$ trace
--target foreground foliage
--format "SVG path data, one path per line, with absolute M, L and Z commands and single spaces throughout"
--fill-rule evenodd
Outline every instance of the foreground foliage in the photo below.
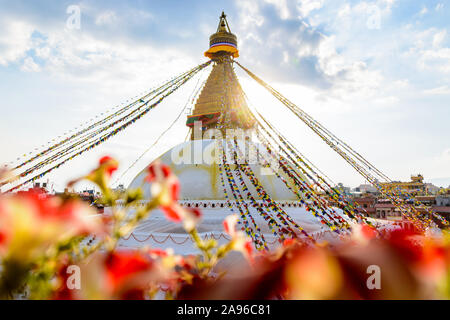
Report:
M 201 211 L 178 205 L 179 182 L 168 166 L 156 161 L 149 166 L 146 180 L 150 185 L 153 198 L 144 203 L 142 189 L 131 189 L 119 195 L 107 187 L 111 176 L 118 167 L 117 161 L 109 157 L 103 157 L 97 168 L 87 175 L 70 183 L 72 185 L 85 178 L 100 187 L 103 197 L 99 200 L 104 206 L 112 208 L 112 215 L 99 215 L 93 207 L 71 196 L 57 197 L 35 192 L 11 195 L 0 195 L 0 299 L 24 298 L 33 299 L 150 299 L 155 298 L 178 299 L 421 299 L 450 298 L 450 245 L 448 236 L 430 239 L 419 233 L 400 229 L 381 235 L 367 225 L 355 225 L 353 235 L 338 245 L 305 243 L 298 239 L 285 240 L 275 251 L 253 253 L 251 239 L 236 229 L 238 217 L 234 214 L 226 218 L 222 226 L 231 240 L 220 246 L 215 239 L 203 240 L 195 229 L 201 218 Z M 198 255 L 182 256 L 170 250 L 144 247 L 138 250 L 125 250 L 118 248 L 118 240 L 129 235 L 140 222 L 158 208 L 164 212 L 167 219 L 181 224 L 190 235 L 199 251 Z M 232 266 L 227 266 L 227 261 L 233 261 Z

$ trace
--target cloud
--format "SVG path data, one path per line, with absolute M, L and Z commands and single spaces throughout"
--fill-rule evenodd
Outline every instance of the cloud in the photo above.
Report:
M 319 9 L 323 6 L 323 0 L 299 0 L 297 6 L 297 8 L 301 16 L 304 17 L 308 16 L 312 11 Z
M 440 48 L 435 50 L 424 50 L 420 53 L 419 64 L 420 68 L 438 71 L 444 73 L 450 73 L 450 48 Z
M 245 0 L 241 1 L 237 1 L 236 4 L 240 11 L 239 17 L 240 17 L 239 23 L 239 27 L 244 30 L 250 29 L 254 26 L 259 27 L 264 23 L 264 18 L 259 11 L 259 7 L 256 2 L 252 1 Z
M 52 76 L 72 81 L 81 81 L 85 83 L 96 83 L 101 91 L 107 91 L 119 83 L 127 81 L 141 87 L 152 77 L 157 81 L 176 73 L 181 72 L 198 62 L 174 48 L 169 47 L 157 48 L 148 43 L 137 41 L 133 39 L 112 38 L 107 34 L 95 35 L 88 26 L 83 25 L 81 30 L 69 30 L 58 25 L 47 24 L 19 18 L 7 19 L 4 15 L 0 15 L 0 65 L 6 66 L 12 63 L 20 63 L 20 70 L 26 72 L 34 72 L 43 71 Z M 114 11 L 108 10 L 96 15 L 95 24 L 103 26 L 113 24 L 119 21 Z M 134 15 L 151 18 L 146 11 L 134 9 L 124 15 Z M 85 10 L 92 13 L 93 9 L 89 8 Z
M 443 9 L 444 8 L 444 4 L 442 3 L 438 3 L 435 8 L 436 11 L 439 11 Z
M 25 72 L 37 72 L 41 71 L 41 69 L 38 64 L 36 64 L 32 57 L 26 57 L 23 64 L 21 67 L 21 70 Z
M 440 47 L 442 44 L 446 36 L 446 31 L 445 29 L 441 31 L 436 33 L 433 37 L 432 46 L 436 48 Z
M 416 33 L 416 39 L 414 44 L 406 54 L 406 56 L 413 57 L 417 63 L 417 67 L 421 70 L 433 71 L 443 73 L 450 73 L 450 47 L 444 46 L 446 35 L 446 29 L 440 30 L 434 28 L 430 28 Z
M 138 9 L 130 7 L 126 7 L 125 9 L 114 9 L 102 10 L 98 8 L 85 6 L 85 8 L 81 11 L 85 14 L 89 16 L 88 17 L 92 16 L 95 25 L 99 27 L 106 27 L 119 26 L 124 29 L 131 27 L 134 25 L 141 25 L 148 24 L 149 21 L 153 21 L 155 19 L 154 15 L 150 12 L 146 10 Z
M 420 16 L 422 16 L 428 13 L 428 10 L 426 6 L 424 6 L 419 13 Z
M 263 4 L 251 1 L 237 1 L 236 4 L 240 10 L 237 31 L 239 35 L 241 55 L 243 62 L 247 62 L 249 69 L 258 70 L 261 75 L 269 77 L 274 81 L 299 84 L 314 88 L 331 97 L 339 98 L 348 97 L 352 94 L 363 95 L 374 95 L 381 81 L 382 77 L 379 71 L 371 70 L 365 61 L 355 60 L 353 57 L 349 59 L 344 55 L 338 52 L 334 35 L 328 35 L 310 24 L 307 15 L 323 6 L 323 1 L 299 1 L 296 6 L 289 8 L 289 15 L 280 13 L 281 8 L 288 10 L 283 2 L 270 1 Z
M 450 95 L 450 86 L 446 85 L 438 87 L 432 89 L 424 90 L 424 94 L 429 95 Z
M 336 28 L 340 28 L 342 32 L 348 31 L 351 35 L 356 30 L 378 30 L 384 27 L 383 23 L 391 14 L 393 5 L 396 2 L 392 0 L 378 0 L 369 2 L 365 1 L 357 2 L 354 6 L 347 3 L 343 5 L 338 9 L 338 13 L 332 24 Z
M 0 20 L 0 65 L 6 66 L 19 60 L 24 57 L 32 45 L 32 41 L 31 37 L 34 30 L 32 26 L 25 21 L 21 21 L 9 19 L 3 16 Z
M 111 10 L 107 10 L 98 15 L 95 21 L 95 24 L 100 26 L 105 25 L 110 25 L 116 23 L 118 20 L 118 18 L 115 12 Z
M 281 19 L 285 20 L 290 18 L 291 17 L 291 13 L 288 7 L 287 0 L 265 0 L 266 2 L 271 4 L 275 6 Z

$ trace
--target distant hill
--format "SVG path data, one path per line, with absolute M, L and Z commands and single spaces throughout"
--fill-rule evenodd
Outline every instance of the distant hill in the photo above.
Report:
M 427 182 L 431 183 L 439 187 L 441 187 L 448 188 L 450 185 L 450 177 L 446 177 L 448 178 L 442 178 L 426 179 L 426 183 Z

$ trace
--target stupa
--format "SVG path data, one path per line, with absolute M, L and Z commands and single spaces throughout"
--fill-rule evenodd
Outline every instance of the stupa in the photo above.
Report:
M 238 202 L 227 195 L 220 166 L 217 160 L 217 150 L 221 150 L 229 156 L 229 132 L 251 132 L 256 125 L 249 111 L 244 94 L 233 68 L 233 62 L 239 55 L 236 37 L 231 31 L 224 13 L 222 13 L 217 30 L 210 38 L 210 46 L 204 55 L 213 61 L 212 69 L 198 98 L 191 115 L 187 117 L 186 125 L 190 128 L 190 140 L 171 149 L 157 158 L 170 167 L 180 180 L 180 204 L 189 207 L 199 207 L 203 213 L 203 219 L 198 228 L 200 234 L 224 241 L 222 222 L 227 215 L 237 212 Z M 248 164 L 269 197 L 310 234 L 319 233 L 325 230 L 315 217 L 306 211 L 295 194 L 283 182 L 280 177 L 268 172 L 267 163 L 259 161 Z M 130 237 L 120 242 L 124 246 L 156 245 L 160 247 L 176 247 L 186 253 L 193 250 L 189 237 L 181 227 L 166 220 L 161 212 L 157 211 L 139 226 Z M 250 203 L 249 198 L 245 198 L 246 209 L 253 218 L 269 245 L 276 245 L 278 242 L 261 215 Z M 132 181 L 129 187 L 133 188 L 141 186 L 147 174 L 146 167 Z M 238 136 L 233 138 L 244 151 L 246 145 L 245 138 Z M 145 188 L 145 196 L 148 200 L 151 196 L 150 188 Z M 248 186 L 250 193 L 257 192 L 253 186 Z M 266 159 L 264 155 L 258 159 Z M 285 175 L 283 179 L 290 179 Z M 248 184 L 248 178 L 244 177 Z

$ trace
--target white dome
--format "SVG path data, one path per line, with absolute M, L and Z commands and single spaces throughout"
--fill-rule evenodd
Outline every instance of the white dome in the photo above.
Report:
M 219 167 L 214 158 L 215 141 L 221 141 L 226 154 L 228 154 L 225 140 L 196 140 L 183 143 L 171 149 L 158 158 L 171 168 L 180 181 L 180 200 L 225 200 Z M 287 188 L 283 181 L 274 174 L 271 169 L 257 163 L 249 165 L 260 183 L 264 188 L 267 194 L 274 200 L 298 200 L 297 196 Z M 143 180 L 147 175 L 147 167 L 137 175 L 130 184 L 128 188 L 136 188 L 142 185 Z M 250 180 L 242 172 L 242 176 L 249 190 L 256 199 L 257 194 Z M 150 199 L 150 188 L 145 188 L 145 198 Z M 244 144 L 241 140 L 239 143 L 241 150 L 244 150 Z M 232 170 L 234 167 L 232 160 L 228 161 Z M 225 176 L 225 184 L 228 190 L 228 182 Z M 261 156 L 257 159 L 268 159 L 264 156 Z M 239 180 L 235 178 L 237 185 Z M 262 148 L 259 152 L 263 153 Z M 285 177 L 283 173 L 279 173 Z
M 219 167 L 212 159 L 215 141 L 221 142 L 227 154 L 226 142 L 222 140 L 195 140 L 180 144 L 168 151 L 158 158 L 172 169 L 180 181 L 180 204 L 185 207 L 199 207 L 204 215 L 197 228 L 201 238 L 212 237 L 222 244 L 226 243 L 227 234 L 224 234 L 222 222 L 230 213 L 234 213 L 243 216 L 230 193 L 230 204 L 226 200 L 223 191 Z M 136 228 L 130 235 L 119 242 L 119 246 L 129 248 L 137 248 L 145 245 L 164 248 L 173 248 L 177 253 L 186 254 L 196 253 L 196 248 L 192 245 L 192 241 L 181 225 L 168 221 L 161 210 L 157 209 Z M 284 182 L 274 174 L 268 175 L 262 173 L 272 172 L 268 167 L 266 172 L 264 166 L 257 163 L 250 166 L 255 175 L 270 197 L 277 202 L 278 206 L 309 234 L 315 238 L 332 242 L 337 241 L 336 234 L 328 230 L 312 213 L 307 211 L 298 201 L 297 196 L 285 186 Z M 276 248 L 279 244 L 275 235 L 265 219 L 249 200 L 244 200 L 248 209 L 247 214 L 251 215 L 267 242 L 270 249 Z M 140 187 L 148 173 L 146 167 L 131 183 L 129 188 L 135 188 Z M 247 177 L 242 173 L 243 178 L 250 192 L 258 203 L 262 202 L 259 198 L 255 189 Z M 144 189 L 146 199 L 151 199 L 150 186 Z M 237 176 L 233 173 L 236 184 L 241 184 Z M 230 170 L 234 169 L 233 161 L 229 160 Z M 244 143 L 240 140 L 239 146 L 242 151 Z M 225 176 L 225 184 L 229 193 L 228 182 Z M 341 209 L 335 209 L 337 214 L 341 214 Z M 279 174 L 286 178 L 280 169 Z M 266 158 L 264 154 L 261 158 Z M 276 216 L 271 211 L 271 215 Z M 232 205 L 229 209 L 228 204 Z

